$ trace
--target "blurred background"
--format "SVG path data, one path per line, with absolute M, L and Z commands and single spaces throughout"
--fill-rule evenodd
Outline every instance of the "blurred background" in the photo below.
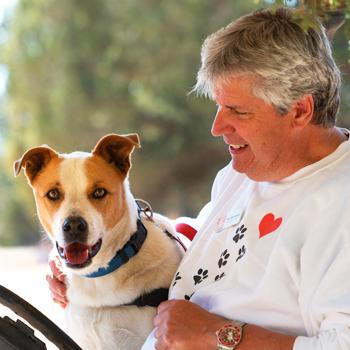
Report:
M 200 47 L 206 36 L 238 17 L 260 7 L 281 4 L 292 7 L 298 7 L 307 13 L 310 7 L 336 28 L 348 11 L 350 6 L 346 1 L 266 0 L 83 0 L 0 0 L 0 281 L 28 298 L 37 306 L 47 310 L 44 300 L 49 299 L 44 280 L 47 246 L 37 218 L 32 194 L 23 175 L 15 179 L 13 173 L 13 163 L 28 148 L 45 143 L 62 153 L 76 150 L 91 150 L 99 138 L 108 133 L 139 133 L 143 147 L 134 152 L 130 179 L 132 191 L 136 196 L 150 202 L 154 210 L 174 218 L 180 215 L 193 216 L 209 200 L 211 185 L 217 171 L 230 160 L 222 141 L 211 136 L 210 129 L 216 108 L 213 102 L 188 94 L 194 84 L 200 61 Z M 333 42 L 335 58 L 343 74 L 343 93 L 338 125 L 350 128 L 349 39 L 349 26 L 346 22 L 336 33 Z M 45 295 L 28 290 L 28 284 L 39 288 L 42 284 Z
M 43 235 L 36 216 L 32 194 L 23 175 L 15 179 L 13 175 L 13 163 L 26 149 L 45 143 L 62 153 L 76 150 L 91 150 L 99 138 L 108 133 L 139 133 L 143 148 L 134 152 L 131 185 L 133 194 L 150 202 L 155 210 L 173 217 L 180 215 L 194 215 L 209 199 L 211 184 L 216 173 L 229 159 L 223 142 L 210 136 L 210 128 L 216 108 L 213 102 L 188 94 L 194 84 L 200 61 L 200 47 L 206 36 L 234 19 L 263 5 L 272 4 L 273 0 L 262 1 L 246 0 L 183 0 L 179 1 L 161 0 L 83 0 L 1 0 L 2 7 L 7 3 L 7 12 L 3 15 L 0 29 L 1 95 L 0 126 L 0 245 L 26 245 L 36 243 Z M 335 35 L 334 48 L 336 59 L 343 73 L 344 85 L 342 103 L 338 125 L 347 126 L 350 122 L 347 117 L 350 104 L 347 26 L 342 26 Z M 305 1 L 285 1 L 288 6 L 301 6 Z M 335 1 L 320 1 L 324 6 Z

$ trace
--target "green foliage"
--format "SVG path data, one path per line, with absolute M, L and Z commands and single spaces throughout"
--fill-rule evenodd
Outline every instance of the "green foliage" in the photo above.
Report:
M 26 186 L 23 177 L 19 178 L 14 186 L 12 179 L 12 163 L 25 149 L 45 142 L 59 151 L 67 152 L 77 149 L 90 150 L 101 135 L 112 132 L 121 133 L 136 132 L 140 133 L 143 149 L 135 153 L 131 182 L 135 194 L 150 201 L 157 210 L 174 214 L 194 214 L 209 198 L 210 185 L 215 172 L 228 161 L 220 141 L 211 140 L 210 125 L 216 110 L 212 103 L 187 95 L 195 81 L 195 73 L 199 66 L 199 55 L 201 43 L 207 35 L 232 19 L 231 14 L 238 16 L 253 9 L 254 5 L 243 2 L 216 1 L 204 3 L 199 0 L 174 1 L 136 0 L 113 1 L 45 0 L 21 0 L 9 27 L 9 38 L 3 50 L 2 60 L 9 67 L 10 75 L 7 111 L 6 158 L 4 162 L 7 179 L 12 188 L 20 188 L 14 197 L 7 197 L 7 211 L 0 214 L 7 217 L 0 232 L 0 243 L 8 242 L 8 237 L 4 232 L 15 231 L 24 238 L 27 232 L 36 237 L 37 225 L 32 218 L 35 211 L 30 191 Z M 24 224 L 24 230 L 16 227 L 19 216 Z
M 23 176 L 13 181 L 12 164 L 27 148 L 45 143 L 62 152 L 91 149 L 99 138 L 106 133 L 121 133 L 138 132 L 141 138 L 142 149 L 135 151 L 131 182 L 134 194 L 149 201 L 156 210 L 173 216 L 195 213 L 208 199 L 213 176 L 228 160 L 222 141 L 210 137 L 210 126 L 216 109 L 212 103 L 188 94 L 194 84 L 200 61 L 200 47 L 206 36 L 236 18 L 262 5 L 261 1 L 250 0 L 181 0 L 177 1 L 153 0 L 99 0 L 21 0 L 8 27 L 9 36 L 1 52 L 1 61 L 8 66 L 10 74 L 6 110 L 0 112 L 1 133 L 5 140 L 0 182 L 0 189 L 3 200 L 0 209 L 0 244 L 27 243 L 39 237 L 34 205 L 31 192 Z M 347 61 L 342 50 L 337 51 L 340 62 Z M 346 49 L 342 33 L 339 46 Z M 345 98 L 345 109 L 350 100 Z

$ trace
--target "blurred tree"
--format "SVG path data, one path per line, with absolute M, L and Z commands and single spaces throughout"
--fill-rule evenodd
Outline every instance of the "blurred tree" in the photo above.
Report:
M 133 189 L 136 195 L 150 201 L 158 211 L 193 215 L 209 198 L 210 184 L 215 173 L 228 160 L 221 145 L 210 137 L 210 124 L 216 108 L 212 103 L 187 95 L 195 81 L 195 74 L 199 65 L 200 45 L 207 34 L 231 20 L 232 13 L 236 17 L 253 9 L 254 4 L 238 0 L 234 5 L 228 1 L 211 1 L 189 0 L 176 2 L 155 0 L 95 1 L 63 0 L 58 2 L 53 0 L 21 0 L 10 25 L 9 37 L 4 48 L 3 60 L 10 70 L 6 146 L 6 175 L 11 176 L 11 164 L 25 149 L 45 142 L 60 151 L 71 151 L 77 149 L 91 149 L 99 137 L 110 132 L 122 133 L 135 132 L 140 133 L 143 150 L 135 152 L 135 165 L 132 174 Z M 30 191 L 23 186 L 23 179 L 16 182 L 17 199 L 7 199 L 12 203 L 8 211 L 0 214 L 8 216 L 6 222 L 17 221 L 18 202 L 23 202 L 23 219 L 29 233 L 38 229 L 33 217 L 34 207 Z
M 0 212 L 0 244 L 9 244 L 11 235 L 20 235 L 21 239 L 13 239 L 14 243 L 29 243 L 28 237 L 39 237 L 32 196 L 23 179 L 17 179 L 15 186 L 12 177 L 12 162 L 29 147 L 46 143 L 62 152 L 69 152 L 76 149 L 90 150 L 102 135 L 112 132 L 119 133 L 139 132 L 143 148 L 135 152 L 131 181 L 134 194 L 149 201 L 157 211 L 172 215 L 193 214 L 208 200 L 213 175 L 229 160 L 221 142 L 210 137 L 210 125 L 215 112 L 213 103 L 187 95 L 193 85 L 200 58 L 200 46 L 206 36 L 234 19 L 260 6 L 262 2 L 251 0 L 184 0 L 176 1 L 154 0 L 99 0 L 21 0 L 9 26 L 9 36 L 2 50 L 2 61 L 8 66 L 10 74 L 6 120 L 6 141 L 0 187 L 7 195 Z

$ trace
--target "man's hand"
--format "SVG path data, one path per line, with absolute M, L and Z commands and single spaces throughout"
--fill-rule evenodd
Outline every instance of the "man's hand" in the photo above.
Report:
M 54 302 L 55 302 L 64 308 L 67 306 L 68 302 L 66 295 L 67 288 L 66 287 L 66 277 L 62 270 L 62 266 L 57 256 L 49 260 L 49 264 L 52 274 L 47 274 L 46 279 L 49 285 L 49 288 L 51 292 L 51 296 Z
M 182 300 L 170 300 L 160 304 L 158 308 L 158 313 L 154 319 L 156 343 L 155 350 L 192 350 L 196 349 L 207 350 L 217 349 L 216 331 L 226 324 L 230 323 L 230 321 L 217 315 L 211 313 L 193 303 Z M 237 349 L 244 350 L 258 349 L 263 350 L 292 350 L 295 339 L 296 337 L 274 332 L 254 325 L 249 324 L 244 327 L 242 340 Z
M 164 302 L 159 305 L 157 314 L 154 319 L 156 343 L 154 347 L 158 350 L 188 350 L 199 349 L 203 350 L 216 349 L 216 338 L 215 331 L 228 322 L 227 320 L 209 312 L 197 305 L 185 300 L 170 300 Z

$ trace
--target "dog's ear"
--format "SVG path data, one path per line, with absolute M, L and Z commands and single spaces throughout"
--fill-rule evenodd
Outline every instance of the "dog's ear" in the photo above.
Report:
M 30 183 L 31 183 L 39 172 L 43 169 L 53 157 L 57 157 L 59 155 L 52 149 L 46 145 L 41 146 L 32 148 L 25 152 L 22 157 L 18 160 L 14 162 L 14 173 L 17 177 L 23 167 L 25 169 L 25 173 Z
M 140 143 L 139 138 L 137 134 L 120 135 L 114 134 L 109 134 L 100 139 L 96 145 L 92 152 L 94 155 L 98 155 L 105 159 L 108 163 L 112 163 L 125 175 L 127 174 L 131 166 L 130 156 L 135 147 L 140 148 Z

